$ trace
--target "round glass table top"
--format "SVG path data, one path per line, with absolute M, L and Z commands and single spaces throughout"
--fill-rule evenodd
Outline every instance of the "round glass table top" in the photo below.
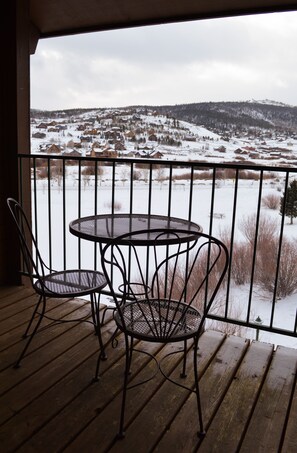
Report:
M 105 243 L 114 238 L 122 235 L 132 233 L 126 238 L 128 242 L 134 242 L 140 245 L 148 245 L 155 240 L 158 233 L 154 232 L 143 234 L 138 234 L 133 238 L 133 233 L 145 230 L 150 230 L 161 229 L 168 230 L 173 229 L 193 232 L 196 239 L 197 233 L 202 233 L 202 228 L 196 223 L 183 219 L 158 215 L 136 214 L 107 214 L 105 215 L 97 215 L 80 218 L 72 221 L 69 226 L 70 232 L 76 236 L 84 239 L 100 243 Z M 168 240 L 162 236 L 162 243 L 166 244 L 174 241 L 173 237 L 168 234 Z M 187 241 L 194 239 L 194 237 L 191 239 L 188 233 L 184 235 Z

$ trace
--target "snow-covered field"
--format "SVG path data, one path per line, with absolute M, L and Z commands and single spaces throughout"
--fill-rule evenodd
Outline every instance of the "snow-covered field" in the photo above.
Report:
M 78 239 L 70 234 L 68 228 L 69 222 L 76 218 L 94 214 L 94 181 L 92 177 L 81 189 L 81 210 L 78 212 L 78 186 L 75 175 L 69 174 L 66 181 L 65 199 L 66 213 L 65 227 L 67 267 L 77 266 L 78 260 Z M 51 223 L 53 252 L 52 256 L 54 269 L 63 266 L 62 260 L 63 241 L 63 201 L 62 190 L 57 181 L 53 181 L 51 189 Z M 234 180 L 224 180 L 216 187 L 213 223 L 213 234 L 218 236 L 231 225 L 233 212 Z M 205 232 L 209 231 L 210 214 L 211 182 L 206 180 L 197 182 L 194 186 L 192 206 L 192 221 L 200 224 Z M 238 227 L 242 217 L 254 213 L 258 197 L 258 182 L 248 180 L 241 180 L 238 188 L 236 223 L 236 237 L 240 237 L 241 233 Z M 42 219 L 42 224 L 38 230 L 38 236 L 44 254 L 47 255 L 49 231 L 48 212 L 48 193 L 46 183 L 39 179 L 37 183 L 37 200 L 38 218 Z M 277 302 L 274 318 L 274 326 L 293 329 L 297 307 L 297 295 L 294 294 Z M 189 212 L 189 194 L 187 189 L 190 182 L 180 182 L 173 185 L 170 215 L 175 217 L 188 218 Z M 264 325 L 269 324 L 271 313 L 271 303 L 272 295 L 264 292 L 255 286 L 252 293 L 251 314 L 251 320 L 260 317 Z M 236 286 L 231 289 L 230 300 L 233 313 L 240 319 L 245 319 L 249 300 L 249 286 Z M 152 214 L 168 214 L 168 183 L 160 182 L 153 185 L 152 198 Z M 111 211 L 111 187 L 107 169 L 107 174 L 102 176 L 98 188 L 97 213 L 107 213 Z M 149 196 L 148 184 L 142 181 L 134 185 L 133 194 L 133 213 L 147 213 Z M 119 167 L 119 177 L 115 191 L 115 201 L 120 212 L 130 212 L 130 191 L 129 184 L 120 178 L 121 169 Z M 297 348 L 297 339 L 288 336 L 276 335 L 262 331 L 259 334 L 260 340 Z M 81 241 L 81 263 L 83 267 L 92 267 L 94 263 L 94 245 L 87 241 Z M 289 226 L 289 220 L 285 226 L 285 234 L 293 238 L 297 237 L 297 223 Z M 268 179 L 264 184 L 263 195 L 278 192 Z M 279 212 L 263 208 L 266 214 L 280 222 Z M 244 328 L 241 335 L 255 339 L 256 332 L 253 328 L 247 332 Z
M 70 156 L 74 149 L 82 157 L 90 155 L 92 149 L 100 152 L 111 146 L 106 133 L 118 131 L 124 148 L 119 155 L 125 157 L 145 146 L 160 151 L 163 156 L 160 163 L 165 164 L 163 169 L 154 170 L 152 192 L 150 198 L 148 178 L 149 171 L 135 165 L 134 170 L 140 174 L 139 180 L 133 180 L 133 198 L 129 183 L 131 178 L 129 168 L 118 161 L 116 166 L 115 207 L 121 212 L 148 213 L 150 203 L 152 213 L 184 218 L 189 218 L 201 225 L 204 231 L 208 232 L 212 220 L 212 234 L 222 237 L 232 225 L 235 187 L 235 179 L 216 179 L 213 215 L 211 220 L 210 215 L 212 184 L 210 179 L 198 179 L 194 181 L 191 207 L 190 202 L 189 179 L 180 176 L 190 172 L 190 168 L 178 167 L 178 161 L 189 161 L 216 163 L 240 162 L 240 163 L 275 166 L 275 175 L 269 179 L 263 179 L 262 198 L 269 194 L 281 196 L 284 189 L 284 173 L 278 172 L 278 167 L 285 165 L 296 169 L 297 155 L 297 140 L 275 135 L 269 138 L 264 131 L 261 137 L 236 137 L 226 140 L 203 127 L 153 114 L 121 114 L 120 127 L 113 127 L 112 112 L 89 112 L 73 118 L 57 117 L 54 125 L 41 127 L 39 121 L 33 121 L 31 126 L 32 132 L 31 153 L 35 153 L 42 157 L 47 155 L 46 145 L 57 144 L 64 154 Z M 94 176 L 82 175 L 80 192 L 78 182 L 77 165 L 66 167 L 65 190 L 65 223 L 63 223 L 63 196 L 61 179 L 52 178 L 50 191 L 51 205 L 51 221 L 49 226 L 48 205 L 48 183 L 46 179 L 37 179 L 37 201 L 38 219 L 42 219 L 38 228 L 38 237 L 45 256 L 48 256 L 49 227 L 52 233 L 53 267 L 59 268 L 63 266 L 61 250 L 66 247 L 66 267 L 77 266 L 79 241 L 69 233 L 68 223 L 77 217 L 112 212 L 112 171 L 110 167 L 101 167 L 104 173 L 97 177 L 97 206 L 95 207 Z M 251 303 L 251 320 L 260 317 L 264 325 L 270 324 L 272 295 L 255 286 L 250 297 L 250 287 L 242 285 L 231 288 L 230 302 L 234 316 L 245 320 L 250 299 Z M 236 200 L 235 241 L 243 239 L 240 224 L 243 218 L 256 213 L 259 193 L 259 182 L 254 179 L 239 179 Z M 293 330 L 297 307 L 297 293 L 277 301 L 273 322 L 274 326 Z M 259 335 L 262 341 L 297 347 L 297 338 L 275 335 L 261 331 Z M 87 267 L 94 266 L 94 244 L 81 240 L 81 265 Z M 278 209 L 272 210 L 261 205 L 261 212 L 275 220 L 280 227 L 281 220 Z M 290 226 L 287 218 L 283 234 L 294 240 L 297 236 L 297 223 Z M 172 191 L 169 196 L 167 160 L 176 161 L 172 176 Z M 164 135 L 174 140 L 179 146 L 164 145 Z M 241 331 L 243 335 L 255 338 L 255 329 Z M 138 131 L 134 141 L 129 140 L 129 132 Z M 159 141 L 150 141 L 149 137 L 152 130 Z M 37 132 L 44 132 L 45 138 L 32 137 Z M 84 142 L 81 138 L 89 133 L 89 141 Z M 297 177 L 292 170 L 290 180 Z M 91 128 L 98 130 L 92 137 Z

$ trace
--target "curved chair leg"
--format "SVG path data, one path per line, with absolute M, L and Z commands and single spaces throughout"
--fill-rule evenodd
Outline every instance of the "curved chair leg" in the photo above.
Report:
M 98 337 L 99 344 L 101 353 L 101 359 L 105 360 L 107 358 L 106 356 L 105 349 L 102 337 L 101 327 L 100 314 L 100 310 L 99 306 L 100 302 L 100 293 L 98 296 L 98 301 L 95 294 L 91 294 L 91 299 L 92 311 L 95 321 L 94 328 L 95 326 L 95 332 Z
M 39 302 L 38 302 L 37 306 L 34 311 L 34 315 L 35 315 L 39 306 L 42 300 L 43 304 L 41 313 L 39 314 L 39 318 L 34 328 L 32 333 L 30 335 L 25 346 L 18 359 L 14 366 L 14 368 L 18 368 L 28 348 L 40 325 L 44 315 L 45 311 L 46 303 L 46 299 L 44 296 L 40 296 Z M 30 319 L 29 325 L 26 330 L 25 334 L 27 335 L 29 329 L 31 325 L 33 320 L 34 316 Z
M 124 384 L 122 394 L 122 401 L 119 430 L 118 436 L 119 440 L 125 437 L 124 424 L 125 408 L 128 382 L 128 378 L 130 371 L 132 355 L 132 351 L 133 339 L 131 338 L 129 343 L 129 339 L 127 335 L 125 335 L 125 353 L 126 359 L 125 363 Z
M 97 335 L 100 349 L 100 352 L 97 361 L 96 369 L 95 374 L 94 381 L 98 381 L 99 377 L 99 372 L 100 364 L 101 360 L 106 360 L 107 358 L 105 350 L 105 347 L 103 342 L 101 329 L 100 314 L 99 303 L 100 297 L 100 293 L 97 301 L 96 296 L 93 292 L 91 295 L 91 304 L 93 323 L 94 321 L 95 334 Z
M 203 423 L 203 420 L 201 404 L 200 393 L 199 387 L 198 370 L 197 356 L 198 350 L 198 342 L 199 338 L 197 336 L 194 341 L 194 346 L 193 350 L 194 356 L 194 370 L 195 386 L 196 396 L 197 400 L 198 414 L 200 429 L 198 432 L 198 436 L 202 438 L 203 436 L 204 438 L 205 434 Z
M 39 307 L 43 297 L 44 296 L 40 295 L 39 299 L 35 307 L 31 318 L 26 329 L 25 333 L 23 334 L 23 338 L 26 338 L 28 334 L 30 328 L 32 324 L 34 318 Z

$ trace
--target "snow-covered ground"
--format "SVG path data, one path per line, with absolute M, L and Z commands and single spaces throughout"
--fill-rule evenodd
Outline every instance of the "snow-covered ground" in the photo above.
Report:
M 82 184 L 81 197 L 81 212 L 78 211 L 78 186 L 73 167 L 67 176 L 65 193 L 66 205 L 66 223 L 65 221 L 67 267 L 76 266 L 78 257 L 78 239 L 70 234 L 68 228 L 69 222 L 76 218 L 94 214 L 94 180 L 91 178 L 86 185 Z M 231 225 L 233 212 L 234 180 L 224 180 L 216 189 L 215 203 L 213 223 L 213 234 L 218 236 Z M 51 223 L 53 251 L 53 267 L 58 268 L 62 267 L 63 233 L 63 200 L 62 191 L 57 181 L 52 182 L 51 193 L 52 219 Z M 192 208 L 192 220 L 202 226 L 204 231 L 208 232 L 210 219 L 211 182 L 206 180 L 197 182 L 194 186 Z M 237 237 L 241 236 L 239 225 L 242 217 L 254 213 L 258 197 L 258 182 L 248 180 L 241 180 L 239 185 L 237 203 L 236 226 Z M 48 218 L 48 197 L 47 184 L 40 179 L 37 183 L 37 198 L 38 218 L 43 220 L 37 233 L 44 254 L 47 255 L 49 231 Z M 277 302 L 273 325 L 279 327 L 293 329 L 297 307 L 297 295 L 294 294 Z M 251 320 L 260 317 L 264 324 L 268 325 L 270 321 L 272 295 L 265 292 L 254 286 L 251 302 Z M 189 201 L 187 188 L 189 181 L 179 182 L 173 185 L 170 216 L 188 218 Z M 241 319 L 245 319 L 249 301 L 249 286 L 236 286 L 231 289 L 230 300 L 232 312 Z M 154 183 L 152 194 L 152 214 L 168 214 L 168 183 Z M 111 211 L 111 186 L 107 168 L 106 173 L 102 175 L 98 189 L 97 213 L 107 213 Z M 120 173 L 123 169 L 118 167 L 118 180 L 115 191 L 115 201 L 120 212 L 130 212 L 130 188 L 126 180 L 121 181 Z M 147 212 L 148 200 L 148 184 L 142 181 L 136 183 L 133 190 L 133 213 Z M 297 348 L 297 339 L 288 336 L 276 335 L 262 331 L 259 334 L 260 340 Z M 81 263 L 83 267 L 90 267 L 94 266 L 93 257 L 94 245 L 87 241 L 81 241 Z M 289 225 L 289 220 L 285 226 L 285 234 L 293 238 L 297 238 L 297 224 Z M 263 194 L 279 193 L 268 179 L 264 184 Z M 266 214 L 280 222 L 279 212 L 263 208 Z M 242 328 L 242 335 L 255 339 L 256 331 L 252 328 L 249 332 Z
M 146 213 L 151 201 L 151 212 L 155 214 L 169 214 L 174 217 L 189 218 L 189 178 L 180 179 L 183 174 L 189 173 L 189 169 L 178 166 L 179 161 L 192 161 L 212 163 L 240 162 L 240 163 L 276 166 L 275 176 L 269 179 L 263 179 L 263 197 L 268 194 L 281 196 L 284 189 L 284 174 L 278 172 L 277 166 L 286 165 L 296 168 L 297 156 L 297 141 L 276 136 L 269 138 L 236 137 L 226 140 L 205 128 L 183 121 L 179 121 L 151 113 L 134 115 L 128 113 L 121 116 L 121 139 L 125 146 L 120 155 L 125 157 L 143 144 L 128 139 L 128 131 L 139 130 L 137 138 L 145 139 L 145 146 L 162 152 L 162 162 L 176 159 L 177 167 L 173 169 L 173 177 L 170 212 L 168 210 L 168 169 L 154 171 L 154 180 L 151 200 L 149 196 L 148 171 L 136 168 L 141 175 L 138 181 L 133 181 L 133 203 L 131 207 L 130 176 L 128 166 L 116 164 L 115 204 L 120 212 Z M 66 212 L 65 224 L 63 227 L 63 199 L 60 181 L 53 179 L 51 183 L 51 223 L 53 251 L 53 267 L 60 268 L 63 264 L 61 251 L 66 237 L 66 267 L 77 266 L 78 248 L 78 240 L 68 232 L 68 223 L 75 218 L 95 214 L 94 176 L 82 176 L 82 188 L 79 194 L 77 166 L 67 166 L 65 198 Z M 48 144 L 57 144 L 66 154 L 73 150 L 74 143 L 80 143 L 81 137 L 93 128 L 97 128 L 97 134 L 76 148 L 83 156 L 88 155 L 95 141 L 101 146 L 108 143 L 105 133 L 114 126 L 112 116 L 115 111 L 90 112 L 71 118 L 62 117 L 55 120 L 56 125 L 63 125 L 63 129 L 57 131 L 55 124 L 40 129 L 41 119 L 32 123 L 31 153 L 37 153 L 41 157 L 45 154 L 40 152 Z M 219 236 L 229 229 L 232 223 L 235 181 L 231 179 L 216 180 L 213 225 L 212 234 Z M 259 193 L 259 182 L 253 179 L 240 179 L 236 201 L 237 209 L 235 221 L 235 240 L 243 239 L 239 224 L 243 217 L 256 213 Z M 208 232 L 210 223 L 210 206 L 212 185 L 210 179 L 198 179 L 194 183 L 191 211 L 191 219 L 201 225 L 204 231 Z M 48 254 L 49 223 L 48 216 L 48 189 L 47 180 L 38 179 L 37 184 L 37 197 L 38 219 L 42 219 L 38 229 L 39 240 L 44 253 Z M 273 322 L 274 326 L 293 330 L 297 307 L 297 293 L 277 302 Z M 103 174 L 98 177 L 96 213 L 111 213 L 112 194 L 111 187 L 112 176 L 110 167 L 103 167 Z M 255 286 L 251 296 L 251 320 L 260 317 L 264 325 L 270 324 L 272 295 L 264 292 Z M 233 286 L 230 296 L 230 305 L 235 316 L 245 320 L 250 297 L 249 286 Z M 261 331 L 258 337 L 263 341 L 290 346 L 297 348 L 297 339 L 288 336 L 276 335 Z M 92 268 L 94 245 L 85 241 L 81 241 L 81 265 Z M 158 139 L 167 136 L 179 142 L 179 146 L 170 146 L 160 141 L 149 141 L 148 137 L 153 130 Z M 285 226 L 284 234 L 294 240 L 297 236 L 297 224 L 289 225 L 289 220 Z M 278 210 L 271 210 L 262 206 L 260 211 L 274 219 L 280 225 L 281 218 Z M 255 338 L 256 330 L 246 331 L 242 328 L 242 335 Z M 46 138 L 33 138 L 35 132 L 45 132 Z M 81 196 L 81 211 L 77 202 Z M 83 132 L 79 129 L 83 124 L 86 128 Z M 295 178 L 294 171 L 289 178 Z

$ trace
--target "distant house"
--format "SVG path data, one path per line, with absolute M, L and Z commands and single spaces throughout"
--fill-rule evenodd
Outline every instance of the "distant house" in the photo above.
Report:
M 250 152 L 249 155 L 250 158 L 253 159 L 258 159 L 260 157 L 259 153 L 255 152 Z
M 128 140 L 134 141 L 136 138 L 136 134 L 132 131 L 128 131 L 125 135 Z
M 144 149 L 137 151 L 136 153 L 135 151 L 135 156 L 137 157 L 146 158 L 150 158 L 159 159 L 163 157 L 163 154 L 159 151 L 148 149 L 150 150 Z
M 222 145 L 222 146 L 219 147 L 214 149 L 214 150 L 219 152 L 224 153 L 226 152 L 226 147 Z
M 242 155 L 247 155 L 248 153 L 247 151 L 240 148 L 237 148 L 234 152 L 235 154 Z
M 65 146 L 60 146 L 55 144 L 49 143 L 41 143 L 39 146 L 39 152 L 49 154 L 61 154 L 61 152 L 64 147 Z
M 187 135 L 182 138 L 186 141 L 196 142 L 196 137 L 192 135 Z
M 157 134 L 152 134 L 148 136 L 148 140 L 151 141 L 157 141 L 158 139 L 156 135 Z
M 36 126 L 36 128 L 41 129 L 47 129 L 48 125 L 48 124 L 43 122 L 39 124 Z
M 242 148 L 244 149 L 244 150 L 252 152 L 256 151 L 256 148 L 251 146 L 246 146 Z
M 56 126 L 56 130 L 57 129 L 60 131 L 67 130 L 67 125 L 57 124 Z
M 77 131 L 84 131 L 86 128 L 86 126 L 82 124 L 81 124 L 77 126 Z
M 82 143 L 84 142 L 87 143 L 93 142 L 91 141 L 93 140 L 92 136 L 88 135 L 83 135 L 85 136 L 81 136 L 80 139 Z
M 55 144 L 51 144 L 46 147 L 46 150 L 45 150 L 47 154 L 61 154 L 61 148 L 60 146 Z
M 82 156 L 82 152 L 78 150 L 74 149 L 70 150 L 70 149 L 66 150 L 62 153 L 63 156 L 76 157 L 80 157 Z
M 154 152 L 150 153 L 149 157 L 152 158 L 157 158 L 159 159 L 163 157 L 163 154 L 159 151 L 152 151 Z
M 119 140 L 120 141 L 116 141 L 114 144 L 114 149 L 117 151 L 122 151 L 126 150 L 126 148 L 123 142 Z
M 114 158 L 118 157 L 118 152 L 115 150 L 107 146 L 100 148 L 92 148 L 90 155 L 92 157 L 110 157 Z
M 46 133 L 42 132 L 35 132 L 37 133 L 33 133 L 32 136 L 34 138 L 40 139 L 44 139 L 46 137 Z
M 86 134 L 91 135 L 98 135 L 98 130 L 95 128 L 91 129 L 89 129 L 85 131 Z
M 113 128 L 109 130 L 104 133 L 104 137 L 105 139 L 110 141 L 111 142 L 115 140 L 119 140 L 123 137 L 122 136 L 121 132 L 119 128 L 113 127 Z

